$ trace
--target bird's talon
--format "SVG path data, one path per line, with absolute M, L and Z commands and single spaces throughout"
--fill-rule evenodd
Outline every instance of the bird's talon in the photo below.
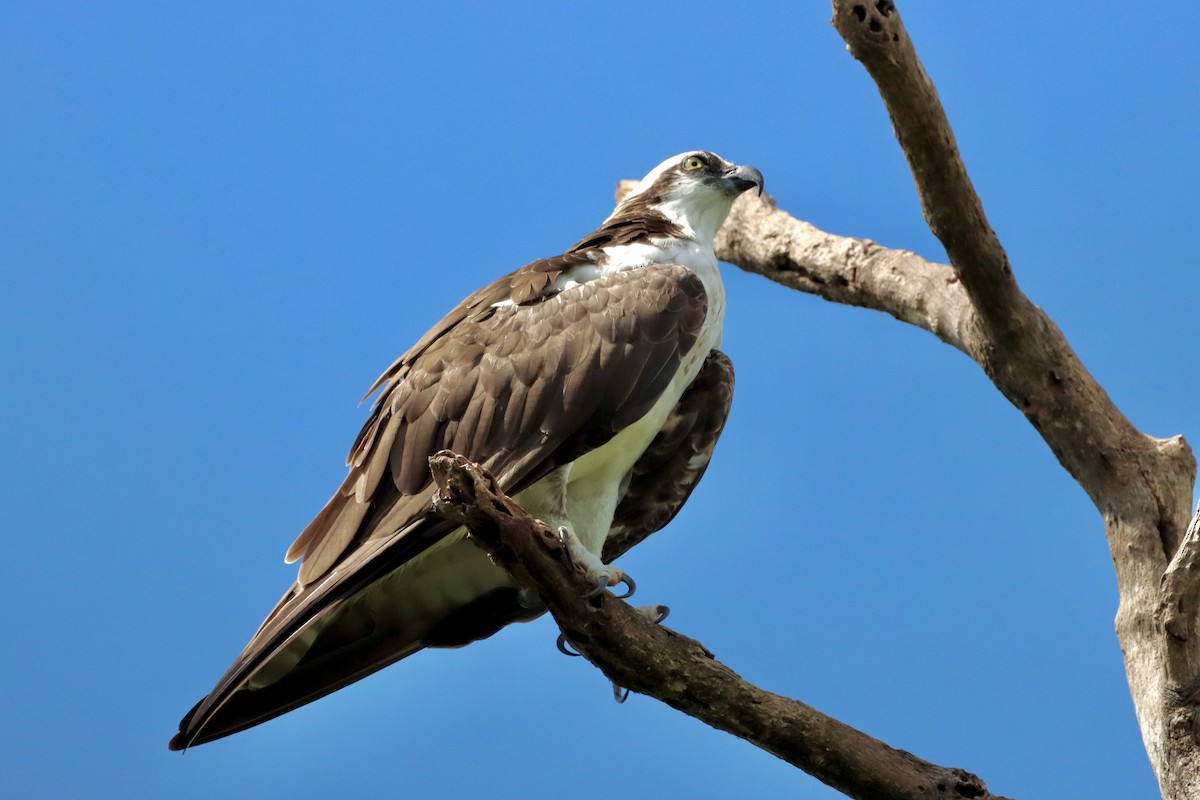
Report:
M 569 530 L 564 526 L 560 526 L 557 531 L 561 543 L 563 548 L 563 559 L 568 567 L 573 567 L 575 562 L 571 552 L 571 548 L 569 538 L 571 534 Z
M 538 598 L 537 593 L 527 588 L 520 588 L 517 594 L 517 603 L 523 609 L 530 610 L 542 608 L 542 604 Z
M 659 604 L 639 606 L 635 609 L 644 616 L 650 619 L 656 624 L 660 624 L 666 619 L 670 612 L 669 607 Z
M 608 578 L 602 575 L 597 581 L 596 585 L 589 591 L 583 595 L 584 599 L 590 599 L 599 595 L 605 591 L 608 587 Z
M 581 657 L 581 654 L 570 648 L 565 634 L 560 633 L 556 640 L 556 648 L 563 654 L 570 657 Z
M 623 704 L 629 696 L 630 692 L 628 688 L 621 687 L 614 683 L 613 688 L 614 700 L 619 704 Z
M 622 573 L 620 578 L 615 585 L 625 584 L 628 590 L 623 593 L 624 594 L 614 595 L 617 599 L 626 599 L 632 596 L 635 592 L 637 587 L 635 582 L 629 574 Z

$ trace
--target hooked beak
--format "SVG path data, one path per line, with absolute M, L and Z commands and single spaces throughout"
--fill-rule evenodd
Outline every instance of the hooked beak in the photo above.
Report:
M 757 192 L 760 197 L 763 190 L 763 177 L 760 171 L 752 166 L 744 165 L 736 165 L 727 170 L 722 177 L 735 192 L 741 194 L 752 187 L 757 187 Z

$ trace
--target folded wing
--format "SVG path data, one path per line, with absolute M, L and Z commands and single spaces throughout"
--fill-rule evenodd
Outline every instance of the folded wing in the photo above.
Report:
M 623 271 L 558 291 L 556 280 L 545 280 L 535 293 L 522 273 L 550 274 L 536 262 L 468 297 L 400 359 L 375 384 L 382 390 L 350 454 L 348 479 L 288 551 L 289 560 L 303 558 L 299 576 L 216 687 L 183 719 L 172 750 L 234 733 L 323 696 L 425 646 L 465 643 L 522 616 L 509 597 L 480 598 L 446 616 L 411 627 L 421 634 L 395 638 L 393 628 L 381 630 L 368 615 L 355 613 L 355 597 L 441 541 L 454 528 L 431 512 L 432 488 L 427 458 L 446 447 L 484 465 L 496 475 L 503 490 L 512 495 L 605 442 L 651 409 L 696 341 L 707 310 L 702 282 L 683 266 L 660 265 Z M 657 505 L 662 522 L 630 522 L 636 512 L 621 514 L 623 550 L 667 522 L 698 480 L 729 405 L 726 395 L 719 414 L 691 408 L 670 435 L 683 442 L 691 430 L 700 437 L 685 460 L 651 444 L 656 470 L 682 465 L 689 476 L 674 498 L 651 492 L 643 477 L 631 476 L 627 500 Z M 722 356 L 701 374 L 720 384 L 729 362 Z M 522 302 L 512 300 L 518 286 Z

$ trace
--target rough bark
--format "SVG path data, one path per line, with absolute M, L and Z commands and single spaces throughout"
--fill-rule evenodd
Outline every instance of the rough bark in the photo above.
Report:
M 1038 431 L 1066 470 L 1081 484 L 1103 516 L 1121 595 L 1116 624 L 1143 739 L 1166 798 L 1200 797 L 1200 764 L 1195 733 L 1196 687 L 1200 640 L 1196 635 L 1195 526 L 1187 530 L 1196 465 L 1192 452 L 1181 436 L 1160 440 L 1141 433 L 1125 418 L 1079 361 L 1054 323 L 1019 290 L 1008 261 L 971 184 L 931 78 L 924 71 L 893 3 L 883 0 L 868 3 L 834 0 L 834 26 L 877 85 L 911 169 L 927 222 L 944 247 L 976 315 L 965 350 Z
M 1165 798 L 1200 798 L 1200 508 L 1188 526 L 1197 462 L 1181 436 L 1160 439 L 1138 432 L 1086 370 L 1056 325 L 1021 292 L 1008 260 L 972 186 L 932 80 L 923 69 L 893 2 L 833 0 L 833 24 L 876 84 L 914 178 L 926 220 L 945 248 L 951 265 L 934 264 L 906 251 L 890 250 L 868 240 L 826 234 L 776 208 L 770 198 L 742 197 L 716 243 L 720 259 L 795 289 L 837 302 L 879 310 L 930 332 L 975 360 L 1005 397 L 1021 411 L 1100 510 L 1117 575 L 1120 600 L 1115 625 L 1145 746 Z
M 951 267 L 930 264 L 908 252 L 890 251 L 869 242 L 826 235 L 751 197 L 738 204 L 718 244 L 721 259 L 829 300 L 878 309 L 931 332 L 969 355 L 1039 432 L 1065 469 L 1080 483 L 1102 515 L 1117 574 L 1120 600 L 1116 624 L 1143 739 L 1165 798 L 1200 797 L 1200 749 L 1197 745 L 1197 706 L 1200 701 L 1200 574 L 1200 511 L 1188 527 L 1196 464 L 1183 437 L 1159 439 L 1141 433 L 1128 421 L 1084 367 L 1052 321 L 1024 295 L 970 181 L 931 79 L 924 71 L 893 2 L 833 0 L 833 24 L 877 85 L 914 178 L 927 222 L 946 249 Z
M 652 618 L 606 592 L 586 600 L 592 585 L 580 571 L 567 565 L 559 537 L 499 491 L 493 478 L 475 463 L 444 450 L 429 462 L 439 489 L 434 505 L 442 514 L 466 526 L 474 538 L 521 586 L 534 592 L 545 603 L 571 645 L 618 686 L 651 696 L 716 728 L 736 735 L 792 764 L 851 797 L 867 800 L 927 800 L 931 798 L 995 798 L 979 778 L 962 770 L 938 766 L 891 747 L 800 702 L 761 689 L 744 681 L 698 642 L 654 622 Z

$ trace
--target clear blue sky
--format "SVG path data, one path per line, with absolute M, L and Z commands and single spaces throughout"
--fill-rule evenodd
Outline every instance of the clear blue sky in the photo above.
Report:
M 10 797 L 210 798 L 326 796 L 659 798 L 832 797 L 834 793 L 769 755 L 639 696 L 620 707 L 595 669 L 557 654 L 549 620 L 517 627 L 464 650 L 425 653 L 275 722 L 180 756 L 165 749 L 180 715 L 210 687 L 293 577 L 282 552 L 342 478 L 342 459 L 366 413 L 355 403 L 377 374 L 464 294 L 531 259 L 557 253 L 608 214 L 614 184 L 680 151 L 702 147 L 760 168 L 781 206 L 825 229 L 945 258 L 923 223 L 907 171 L 873 86 L 830 27 L 827 2 L 786 3 L 419 4 L 7 3 L 0 12 L 0 342 L 5 644 L 0 666 L 0 765 Z M 800 699 L 922 757 L 979 772 L 996 791 L 1024 798 L 1153 796 L 1113 630 L 1116 585 L 1099 516 L 1025 421 L 962 354 L 884 316 L 803 296 L 729 268 L 726 346 L 739 372 L 733 415 L 706 479 L 676 522 L 623 559 L 645 601 L 671 605 L 671 625 L 698 638 L 753 682 Z M 906 22 L 946 104 L 968 166 L 1025 291 L 1051 314 L 1118 404 L 1147 433 L 1200 438 L 1195 235 L 1200 11 L 1187 3 L 1154 15 L 1134 3 L 1097 2 L 1069 15 L 1032 1 L 985 4 L 902 2 Z

